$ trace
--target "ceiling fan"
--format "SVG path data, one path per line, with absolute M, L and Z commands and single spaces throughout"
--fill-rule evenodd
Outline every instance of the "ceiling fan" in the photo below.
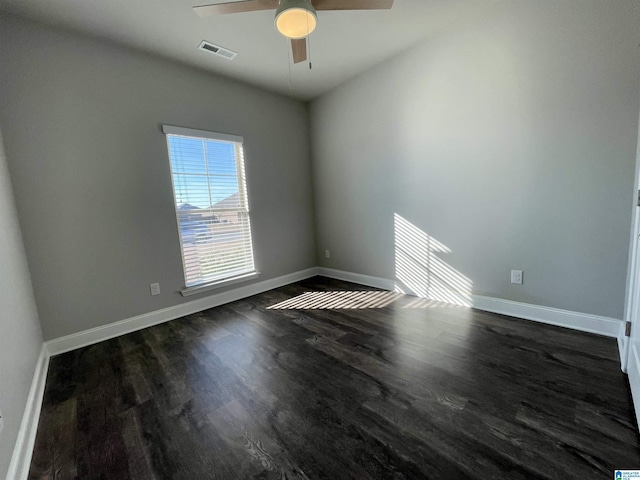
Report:
M 283 35 L 291 39 L 291 43 L 294 63 L 299 63 L 307 60 L 307 50 L 306 37 L 316 28 L 317 22 L 316 10 L 325 11 L 334 10 L 357 10 L 390 9 L 393 4 L 394 0 L 312 0 L 271 0 L 242 0 L 224 3 L 196 6 L 192 7 L 198 15 L 203 16 L 249 12 L 272 9 L 276 9 L 275 20 L 276 29 Z

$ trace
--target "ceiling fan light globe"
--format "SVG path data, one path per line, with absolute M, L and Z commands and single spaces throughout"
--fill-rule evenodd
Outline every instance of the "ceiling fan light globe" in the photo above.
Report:
M 314 31 L 317 25 L 317 18 L 315 10 L 309 0 L 281 0 L 275 16 L 275 25 L 277 30 L 286 37 L 293 39 L 299 39 L 307 36 Z

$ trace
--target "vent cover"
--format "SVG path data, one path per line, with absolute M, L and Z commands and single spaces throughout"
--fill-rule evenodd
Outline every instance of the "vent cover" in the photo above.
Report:
M 204 51 L 220 56 L 229 60 L 233 60 L 237 56 L 237 52 L 232 51 L 223 47 L 216 45 L 205 40 L 203 40 L 198 48 Z

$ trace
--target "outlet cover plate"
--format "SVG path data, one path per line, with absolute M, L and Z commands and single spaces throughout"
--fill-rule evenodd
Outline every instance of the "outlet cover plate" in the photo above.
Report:
M 154 284 L 150 284 L 150 291 L 152 296 L 159 295 L 160 295 L 160 287 L 159 283 L 152 283 Z
M 523 284 L 523 271 L 521 270 L 511 270 L 511 283 L 514 284 Z

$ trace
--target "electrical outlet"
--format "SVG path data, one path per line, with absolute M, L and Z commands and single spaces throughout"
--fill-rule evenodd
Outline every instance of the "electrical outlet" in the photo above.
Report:
M 330 258 L 330 252 L 327 248 L 327 250 L 325 250 L 325 256 L 326 258 Z
M 511 283 L 514 284 L 523 284 L 523 271 L 521 270 L 511 270 Z
M 150 284 L 150 291 L 152 296 L 159 295 L 160 295 L 160 287 L 159 283 L 152 283 L 154 284 Z

